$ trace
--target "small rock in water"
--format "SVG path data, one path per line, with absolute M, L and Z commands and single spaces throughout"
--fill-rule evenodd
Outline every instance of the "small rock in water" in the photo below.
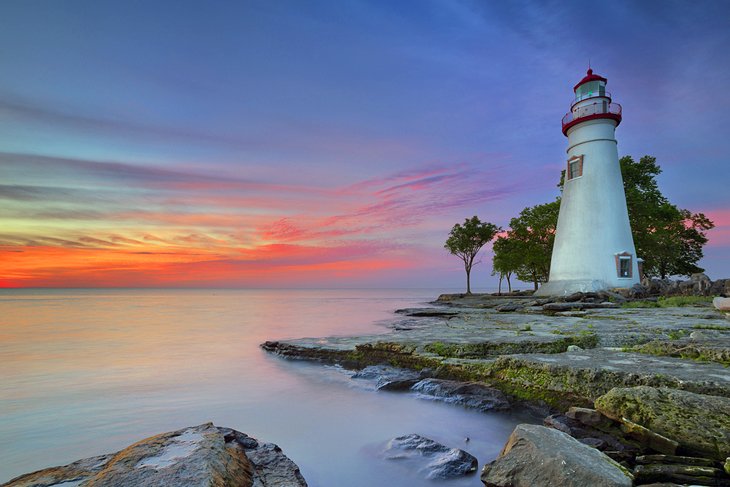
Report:
M 405 390 L 409 389 L 421 379 L 421 375 L 417 372 L 411 370 L 381 365 L 368 366 L 352 375 L 351 378 L 377 380 L 376 386 L 378 390 L 388 390 L 392 391 Z
M 462 476 L 477 471 L 478 462 L 476 458 L 463 450 L 455 448 L 450 448 L 435 441 L 417 434 L 411 434 L 392 439 L 388 444 L 384 453 L 386 459 L 397 460 L 406 460 L 421 463 L 426 462 L 419 470 L 428 479 L 445 479 Z
M 482 411 L 501 410 L 505 410 L 510 408 L 510 403 L 506 396 L 502 392 L 498 390 L 479 383 L 455 381 L 429 378 L 420 381 L 413 386 L 410 390 L 447 402 L 477 409 Z
M 570 352 L 583 351 L 583 348 L 580 347 L 576 345 L 570 345 L 567 347 L 567 351 Z

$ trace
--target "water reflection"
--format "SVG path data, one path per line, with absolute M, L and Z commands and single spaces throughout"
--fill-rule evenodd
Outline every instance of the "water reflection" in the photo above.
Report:
M 464 437 L 472 438 L 466 449 L 483 461 L 496 455 L 517 420 L 509 415 L 488 415 L 403 394 L 374 392 L 339 369 L 281 360 L 262 352 L 258 346 L 263 340 L 295 337 L 386 332 L 377 322 L 391 317 L 391 311 L 433 298 L 430 291 L 329 291 L 109 290 L 105 291 L 4 291 L 0 296 L 0 438 L 0 482 L 27 471 L 116 450 L 148 435 L 210 421 L 280 444 L 301 467 L 311 486 L 406 486 L 429 485 L 395 463 L 378 459 L 379 446 L 392 437 L 416 432 L 451 446 L 465 447 Z M 476 476 L 449 484 L 481 486 Z

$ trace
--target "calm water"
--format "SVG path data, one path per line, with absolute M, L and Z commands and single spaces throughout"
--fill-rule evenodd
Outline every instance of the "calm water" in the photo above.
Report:
M 261 351 L 258 345 L 268 339 L 387 332 L 381 321 L 391 318 L 393 310 L 432 300 L 437 291 L 419 290 L 64 290 L 0 291 L 0 483 L 25 472 L 115 450 L 150 435 L 210 421 L 280 445 L 299 466 L 311 486 L 433 486 L 397 463 L 381 459 L 377 452 L 391 437 L 416 432 L 453 446 L 464 447 L 483 463 L 496 456 L 518 419 L 504 414 L 485 414 L 422 399 L 409 394 L 377 392 L 335 368 L 281 360 Z M 477 476 L 446 483 L 451 486 L 481 486 Z

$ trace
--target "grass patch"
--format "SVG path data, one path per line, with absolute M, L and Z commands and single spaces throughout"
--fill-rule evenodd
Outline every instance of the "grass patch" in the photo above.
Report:
M 703 306 L 711 303 L 713 298 L 708 296 L 672 296 L 670 297 L 660 297 L 655 301 L 633 301 L 622 304 L 622 308 L 661 308 L 678 307 L 699 306 Z
M 677 330 L 672 330 L 668 332 L 668 337 L 672 340 L 678 340 L 686 335 L 687 333 L 685 330 L 681 329 Z
M 719 330 L 720 331 L 730 331 L 730 326 L 718 325 L 713 325 L 698 324 L 691 327 L 694 329 Z
M 709 296 L 673 296 L 671 297 L 660 297 L 657 301 L 661 307 L 681 307 L 701 305 L 712 303 L 713 298 Z

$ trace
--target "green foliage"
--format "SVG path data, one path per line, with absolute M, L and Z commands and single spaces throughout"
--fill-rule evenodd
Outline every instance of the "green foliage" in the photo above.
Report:
M 477 215 L 470 218 L 465 219 L 464 224 L 456 224 L 452 229 L 444 245 L 444 246 L 450 253 L 459 257 L 463 260 L 467 279 L 467 294 L 471 294 L 470 283 L 470 274 L 478 252 L 502 229 L 497 226 L 488 222 L 481 222 Z
M 437 341 L 426 345 L 424 348 L 425 351 L 433 353 L 443 357 L 453 357 L 456 352 L 456 346 L 452 344 L 446 344 L 440 341 Z
M 672 330 L 668 332 L 668 337 L 672 340 L 677 340 L 685 336 L 686 334 L 685 330 L 681 329 L 677 330 Z
M 539 283 L 546 282 L 549 276 L 550 262 L 560 204 L 560 199 L 553 202 L 523 209 L 519 216 L 510 220 L 510 229 L 505 237 L 499 237 L 493 246 L 495 254 L 493 261 L 494 271 L 503 274 L 510 272 L 514 272 L 520 280 L 527 282 L 532 281 L 537 290 Z
M 681 307 L 705 305 L 712 302 L 712 297 L 704 296 L 673 296 L 669 297 L 661 297 L 656 301 L 632 301 L 621 304 L 623 308 L 658 308 Z
M 692 327 L 692 328 L 697 329 L 714 330 L 723 331 L 730 331 L 730 326 L 718 325 L 697 324 Z
M 672 296 L 670 297 L 660 297 L 657 302 L 662 307 L 681 307 L 703 305 L 711 303 L 713 298 L 709 296 Z
M 671 275 L 690 275 L 704 270 L 695 264 L 703 257 L 702 247 L 707 243 L 706 232 L 715 226 L 703 213 L 692 214 L 689 210 L 681 209 L 669 202 L 659 189 L 655 178 L 662 172 L 654 157 L 644 156 L 637 163 L 631 156 L 623 156 L 620 162 L 630 222 L 637 255 L 644 259 L 644 274 L 651 277 L 656 276 L 664 278 Z
M 512 291 L 511 284 L 511 276 L 521 265 L 522 260 L 521 251 L 517 240 L 500 237 L 493 243 L 493 268 L 492 275 L 499 274 L 499 292 L 501 295 L 501 286 L 503 277 L 507 279 L 509 293 Z

